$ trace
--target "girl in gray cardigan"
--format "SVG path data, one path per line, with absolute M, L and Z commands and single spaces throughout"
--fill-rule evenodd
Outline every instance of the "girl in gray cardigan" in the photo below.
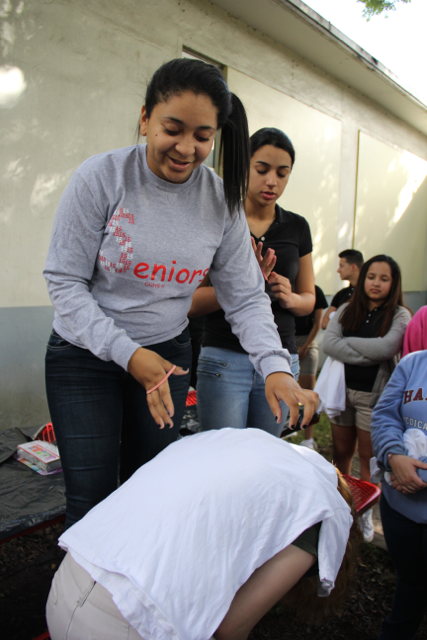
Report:
M 323 342 L 323 352 L 344 363 L 346 384 L 346 408 L 331 424 L 333 443 L 333 459 L 339 470 L 346 475 L 350 473 L 354 454 L 358 447 L 362 480 L 370 481 L 369 461 L 372 456 L 370 422 L 372 410 L 379 398 L 396 364 L 396 357 L 401 349 L 406 328 L 411 316 L 409 311 L 403 306 L 401 287 L 401 275 L 399 265 L 390 256 L 378 255 L 367 261 L 362 268 L 353 296 L 349 303 L 343 305 L 328 325 Z M 366 542 L 373 539 L 372 511 L 368 510 L 362 517 L 362 525 Z

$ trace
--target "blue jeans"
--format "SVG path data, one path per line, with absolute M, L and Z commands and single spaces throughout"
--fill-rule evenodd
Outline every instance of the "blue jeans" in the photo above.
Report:
M 240 428 L 255 428 L 262 429 L 276 436 L 280 436 L 289 413 L 289 409 L 285 403 L 281 402 L 282 416 L 280 424 L 276 422 L 265 396 L 265 384 L 263 378 L 255 370 L 247 354 L 238 353 L 231 350 L 213 347 L 202 347 L 198 363 L 197 376 L 198 381 L 197 392 L 198 415 L 202 431 L 227 427 Z M 299 370 L 298 354 L 292 354 L 292 372 L 297 380 Z
M 66 528 L 81 519 L 88 511 L 117 488 L 120 467 L 120 483 L 124 482 L 143 464 L 150 460 L 177 438 L 185 407 L 190 375 L 172 376 L 168 379 L 175 410 L 172 429 L 165 427 L 161 431 L 149 412 L 145 389 L 127 372 L 114 362 L 100 360 L 89 351 L 74 346 L 52 331 L 48 342 L 46 356 L 46 386 L 49 409 L 60 453 L 66 490 Z M 189 332 L 187 328 L 180 336 L 166 342 L 148 347 L 166 359 L 184 368 L 191 368 L 191 349 Z
M 417 523 L 400 514 L 389 505 L 383 494 L 380 503 L 381 515 L 385 538 L 388 550 L 395 566 L 397 581 L 392 610 L 390 614 L 383 623 L 378 640 L 412 640 L 415 636 L 418 627 L 427 611 L 427 525 Z

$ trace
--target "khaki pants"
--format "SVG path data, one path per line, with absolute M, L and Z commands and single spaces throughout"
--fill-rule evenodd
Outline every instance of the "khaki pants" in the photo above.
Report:
M 113 601 L 109 592 L 93 580 L 86 570 L 76 563 L 68 552 L 54 577 L 46 606 L 46 616 L 51 640 L 84 640 L 88 638 L 95 640 L 141 640 L 141 637 L 130 624 L 126 621 Z

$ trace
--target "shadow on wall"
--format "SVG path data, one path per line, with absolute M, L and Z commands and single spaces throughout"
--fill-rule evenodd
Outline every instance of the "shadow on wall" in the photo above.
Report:
M 404 289 L 410 291 L 422 291 L 426 289 L 427 283 L 425 279 L 425 263 L 427 232 L 427 162 L 408 152 L 395 149 L 362 133 L 360 139 L 356 215 L 356 222 L 354 246 L 363 252 L 366 259 L 380 253 L 391 255 L 400 265 L 402 272 Z
M 364 254 L 366 259 L 378 253 L 385 253 L 392 256 L 400 265 L 402 273 L 403 288 L 411 290 L 423 290 L 427 284 L 424 279 L 426 250 L 427 186 L 427 177 L 412 194 L 404 209 L 400 211 L 398 203 L 394 210 L 387 211 L 384 217 L 385 229 L 377 235 L 378 241 L 374 245 L 373 238 L 368 236 L 366 232 L 362 237 L 359 233 L 356 245 Z M 403 184 L 400 195 L 408 191 L 408 183 Z
M 313 244 L 313 264 L 316 280 L 321 281 L 326 291 L 332 291 L 333 287 L 335 272 L 336 246 L 336 230 L 338 218 L 339 168 L 337 171 L 337 163 L 331 161 L 328 145 L 336 144 L 337 132 L 327 126 L 313 139 L 313 147 L 316 151 L 316 157 L 322 174 L 320 182 L 316 185 L 310 184 L 311 200 L 316 203 L 323 203 L 323 206 L 314 207 L 309 217 Z M 301 212 L 304 216 L 306 212 Z
M 53 313 L 53 307 L 22 307 L 20 308 L 0 308 L 0 349 L 2 365 L 0 369 L 0 431 L 15 427 L 35 425 L 50 421 L 46 399 L 44 377 L 44 359 L 47 341 L 52 327 Z
M 311 110 L 307 117 L 313 129 L 311 137 L 302 139 L 300 147 L 295 128 L 308 130 L 307 121 L 290 123 L 289 130 L 291 138 L 295 138 L 297 162 L 289 185 L 280 202 L 285 209 L 290 209 L 304 216 L 309 223 L 313 241 L 313 264 L 316 281 L 323 290 L 332 293 L 334 284 L 336 252 L 336 242 L 338 214 L 339 176 L 339 152 L 340 131 L 339 127 L 332 127 L 322 121 L 323 126 L 316 131 L 316 127 L 311 123 L 311 119 L 317 124 Z M 313 163 L 313 148 L 316 149 L 316 162 Z

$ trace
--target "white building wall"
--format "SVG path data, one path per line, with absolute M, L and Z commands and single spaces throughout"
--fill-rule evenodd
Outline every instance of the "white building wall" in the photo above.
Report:
M 256 31 L 235 20 L 205 0 L 158 0 L 154 3 L 142 0 L 55 0 L 46 4 L 35 0 L 7 0 L 0 9 L 2 64 L 0 91 L 0 193 L 0 253 L 3 267 L 0 284 L 0 429 L 48 420 L 43 383 L 43 355 L 52 313 L 41 272 L 44 263 L 57 202 L 73 170 L 87 157 L 105 150 L 132 144 L 147 81 L 162 62 L 182 54 L 182 48 L 187 47 L 295 99 L 337 121 L 341 129 L 340 154 L 336 209 L 337 225 L 335 238 L 327 240 L 338 251 L 351 246 L 354 222 L 359 131 L 427 160 L 427 138 L 359 94 Z M 11 97 L 3 83 L 10 66 L 20 68 L 24 75 L 25 87 L 19 96 Z M 332 247 L 328 245 L 328 263 L 323 265 L 328 294 L 340 286 Z M 295 210 L 304 213 L 295 201 Z M 318 151 L 314 145 L 313 159 Z

